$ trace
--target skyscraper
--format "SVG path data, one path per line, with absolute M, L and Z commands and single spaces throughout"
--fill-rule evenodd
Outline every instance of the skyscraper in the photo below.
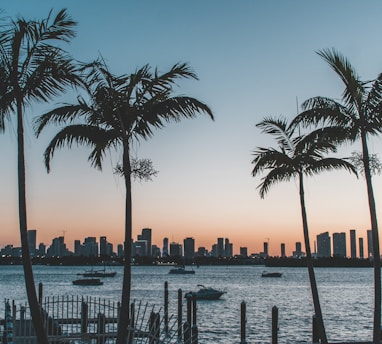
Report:
M 346 233 L 342 232 L 340 233 L 333 233 L 333 255 L 334 257 L 338 257 L 345 258 L 346 256 Z
M 331 246 L 330 237 L 328 232 L 325 232 L 318 235 L 317 236 L 317 257 L 330 257 L 331 255 Z
M 142 234 L 140 235 L 138 235 L 138 240 L 145 240 L 146 242 L 146 256 L 151 256 L 152 238 L 152 229 L 150 228 L 143 228 L 142 230 Z
M 194 258 L 195 250 L 195 242 L 194 238 L 190 237 L 184 239 L 184 256 L 186 260 L 191 260 Z
M 182 245 L 178 243 L 174 242 L 170 243 L 170 256 L 175 257 L 182 257 Z
M 282 258 L 286 257 L 285 247 L 285 243 L 281 243 L 281 256 Z
M 106 236 L 101 236 L 100 239 L 100 254 L 101 258 L 102 256 L 106 256 L 107 254 L 107 241 Z
M 166 236 L 163 240 L 163 246 L 162 253 L 162 257 L 167 257 L 169 254 L 169 241 L 167 237 Z
M 372 258 L 374 256 L 373 253 L 373 243 L 372 230 L 367 230 L 367 240 L 368 254 L 368 258 Z
M 217 241 L 217 257 L 223 257 L 225 256 L 224 247 L 224 239 L 222 238 L 218 238 Z
M 363 238 L 359 238 L 359 257 L 360 259 L 364 259 L 364 247 Z
M 355 258 L 357 257 L 356 250 L 356 233 L 355 229 L 351 229 L 350 232 L 350 248 L 351 258 Z
M 27 231 L 28 247 L 29 247 L 30 255 L 31 257 L 35 256 L 36 246 L 36 241 L 37 231 L 34 229 L 32 229 Z

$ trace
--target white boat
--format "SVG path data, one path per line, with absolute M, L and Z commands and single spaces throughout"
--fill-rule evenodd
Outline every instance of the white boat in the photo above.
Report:
M 222 295 L 226 293 L 226 291 L 218 290 L 210 287 L 206 287 L 203 285 L 197 285 L 200 289 L 196 292 L 189 292 L 185 294 L 185 298 L 192 297 L 195 293 L 197 301 L 198 300 L 218 300 Z

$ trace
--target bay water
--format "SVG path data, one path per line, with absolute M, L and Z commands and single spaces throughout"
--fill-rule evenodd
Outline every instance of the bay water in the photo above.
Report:
M 279 343 L 312 343 L 312 326 L 313 306 L 307 268 L 268 268 L 267 271 L 278 271 L 283 273 L 282 278 L 262 278 L 261 273 L 265 270 L 265 266 L 206 266 L 194 267 L 195 274 L 185 275 L 173 275 L 168 273 L 171 267 L 167 266 L 132 266 L 132 299 L 160 307 L 164 305 L 164 284 L 168 281 L 169 297 L 169 313 L 177 316 L 177 302 L 178 288 L 185 292 L 198 290 L 197 284 L 223 289 L 227 292 L 219 301 L 197 301 L 197 321 L 199 332 L 199 343 L 240 343 L 240 311 L 242 302 L 246 303 L 246 343 L 271 343 L 272 307 L 277 306 L 279 315 Z M 327 336 L 330 342 L 372 341 L 374 284 L 372 268 L 315 268 L 316 277 Z M 112 267 L 118 272 L 114 278 L 103 278 L 104 284 L 100 286 L 74 286 L 71 281 L 78 278 L 77 273 L 85 272 L 86 266 L 45 266 L 39 265 L 33 267 L 36 285 L 42 282 L 44 296 L 54 297 L 71 296 L 89 296 L 118 302 L 121 298 L 123 267 Z M 4 299 L 14 300 L 17 305 L 27 301 L 22 266 L 0 266 L 0 318 L 4 317 Z

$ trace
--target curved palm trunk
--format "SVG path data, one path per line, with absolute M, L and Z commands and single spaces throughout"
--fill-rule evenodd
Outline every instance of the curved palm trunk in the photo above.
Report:
M 302 216 L 303 228 L 304 240 L 307 260 L 307 264 L 311 288 L 314 307 L 315 313 L 317 319 L 320 338 L 323 344 L 327 344 L 328 343 L 324 324 L 320 305 L 318 291 L 314 272 L 313 263 L 310 246 L 310 242 L 308 229 L 307 216 L 306 212 L 304 196 L 303 177 L 302 173 L 299 173 L 299 184 L 300 200 Z
M 374 269 L 374 313 L 373 336 L 373 343 L 378 344 L 380 343 L 381 335 L 381 265 L 380 256 L 379 237 L 375 201 L 373 191 L 371 173 L 369 163 L 369 156 L 366 136 L 363 132 L 361 136 L 362 143 L 363 157 L 365 177 L 367 188 L 370 216 L 371 220 L 372 238 Z
M 44 328 L 40 305 L 38 302 L 33 273 L 28 242 L 27 229 L 26 193 L 25 170 L 24 136 L 22 113 L 22 108 L 20 102 L 17 105 L 17 131 L 18 153 L 18 187 L 19 209 L 19 216 L 20 234 L 24 275 L 27 296 L 33 323 L 37 338 L 39 344 L 47 344 L 48 342 L 47 335 Z
M 129 321 L 130 293 L 131 295 L 131 253 L 132 231 L 132 211 L 131 188 L 131 169 L 128 142 L 124 142 L 123 161 L 123 168 L 125 181 L 126 193 L 125 216 L 125 229 L 124 252 L 124 272 L 121 301 L 122 300 L 119 318 L 118 326 L 117 339 L 116 344 L 126 344 L 127 333 L 128 329 Z M 132 336 L 128 337 L 132 340 Z

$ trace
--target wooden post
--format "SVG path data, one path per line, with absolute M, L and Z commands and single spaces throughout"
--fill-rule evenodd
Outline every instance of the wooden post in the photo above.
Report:
M 130 344 L 133 342 L 134 335 L 135 331 L 135 304 L 133 301 L 130 305 L 130 316 L 128 328 L 127 335 L 127 343 Z
M 88 306 L 86 302 L 84 301 L 82 301 L 81 306 L 81 332 L 82 334 L 86 334 L 87 333 L 88 319 Z
M 155 324 L 155 343 L 159 344 L 160 336 L 160 313 L 158 313 L 160 312 L 156 313 Z
M 191 307 L 192 297 L 188 296 L 186 299 L 187 303 L 187 320 L 186 320 L 191 327 L 192 316 L 191 313 L 192 308 Z
M 182 335 L 182 328 L 183 324 L 182 317 L 182 289 L 178 289 L 178 341 L 181 341 Z
M 184 344 L 191 344 L 191 330 L 190 323 L 186 321 L 184 324 L 183 335 L 184 333 Z
M 152 311 L 150 314 L 149 323 L 149 344 L 154 344 L 155 342 L 155 326 L 156 322 L 155 321 L 156 313 Z
M 278 309 L 275 305 L 272 309 L 272 344 L 277 344 L 278 342 Z
M 106 318 L 104 314 L 100 313 L 98 313 L 97 318 L 97 344 L 104 344 L 105 342 L 105 338 L 106 322 Z
M 320 341 L 318 328 L 317 319 L 316 315 L 313 315 L 312 320 L 312 335 L 313 343 L 319 343 Z
M 246 339 L 246 303 L 243 301 L 242 300 L 241 307 L 241 339 L 240 344 L 247 344 Z
M 191 329 L 192 335 L 192 344 L 197 344 L 198 342 L 198 336 L 197 317 L 197 307 L 196 294 L 194 293 L 192 293 L 192 325 Z
M 169 296 L 168 283 L 169 282 L 165 281 L 164 298 L 164 330 L 166 335 L 168 335 L 169 329 L 169 323 L 168 325 L 169 319 L 168 309 L 169 303 Z
M 39 283 L 39 287 L 38 291 L 39 290 L 38 294 L 38 298 L 40 306 L 42 305 L 43 291 L 43 286 L 42 282 Z

